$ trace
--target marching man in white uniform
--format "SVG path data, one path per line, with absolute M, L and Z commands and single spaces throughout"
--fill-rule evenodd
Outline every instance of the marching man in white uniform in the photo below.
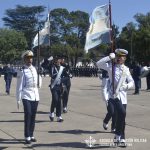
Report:
M 125 119 L 126 115 L 127 97 L 127 90 L 133 87 L 134 86 L 134 82 L 131 75 L 128 67 L 124 65 L 126 58 L 127 53 L 128 55 L 128 51 L 123 49 L 117 49 L 116 48 L 115 53 L 110 53 L 110 55 L 101 59 L 97 62 L 97 66 L 102 69 L 106 70 L 108 73 L 110 81 L 111 85 L 110 83 L 109 93 L 108 98 L 109 96 L 109 102 L 111 102 L 112 106 L 112 114 L 115 109 L 117 112 L 117 118 L 115 136 L 115 143 L 119 144 L 121 146 L 126 146 L 125 141 Z M 114 91 L 113 93 L 112 76 L 112 64 L 110 61 L 112 60 L 115 59 L 114 70 Z M 116 56 L 115 54 L 116 52 Z
M 34 133 L 35 123 L 35 119 L 39 100 L 39 94 L 38 89 L 41 85 L 41 77 L 38 83 L 38 75 L 36 69 L 32 64 L 33 60 L 33 52 L 29 50 L 28 50 L 22 54 L 22 58 L 23 58 L 25 64 L 22 68 L 22 69 L 17 72 L 17 80 L 16 95 L 18 107 L 19 109 L 19 105 L 22 99 L 22 101 L 24 109 L 24 132 L 25 140 L 26 144 L 30 144 L 32 142 L 36 142 L 36 140 L 33 134 Z M 39 86 L 38 84 L 39 82 Z

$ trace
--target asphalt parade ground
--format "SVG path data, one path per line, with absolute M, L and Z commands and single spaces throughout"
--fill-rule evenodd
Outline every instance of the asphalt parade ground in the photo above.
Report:
M 48 115 L 49 115 L 49 111 L 51 102 L 51 94 L 48 86 L 50 78 L 48 77 L 43 77 L 43 84 L 40 90 L 40 97 L 41 99 L 39 103 L 37 117 L 36 116 L 35 136 L 38 142 L 28 145 L 24 143 L 24 129 L 23 118 L 24 116 L 22 103 L 19 110 L 17 108 L 15 95 L 16 83 L 16 78 L 13 78 L 12 82 L 11 91 L 10 95 L 6 95 L 5 90 L 5 82 L 2 76 L 0 79 L 0 150 L 70 150 L 75 149 L 79 150 L 92 149 L 103 149 L 107 150 L 116 149 L 121 149 L 123 148 L 114 146 L 113 142 L 114 134 L 110 132 L 111 121 L 109 124 L 108 130 L 104 130 L 102 125 L 104 117 L 106 113 L 106 108 L 105 104 L 102 100 L 101 87 L 101 80 L 95 77 L 89 78 L 72 78 L 72 84 L 69 98 L 68 109 L 68 113 L 62 115 L 64 122 L 60 123 L 56 121 L 56 117 L 54 122 L 50 122 Z M 126 123 L 126 139 L 127 145 L 126 150 L 150 150 L 150 91 L 146 91 L 146 83 L 145 79 L 142 79 L 142 87 L 139 95 L 133 95 L 134 89 L 128 91 L 128 101 Z

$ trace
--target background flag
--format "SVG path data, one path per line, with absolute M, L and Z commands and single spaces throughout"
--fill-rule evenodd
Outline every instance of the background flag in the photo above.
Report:
M 102 5 L 97 7 L 93 10 L 92 14 L 89 19 L 90 25 L 89 30 L 86 35 L 85 51 L 88 52 L 89 49 L 93 48 L 98 45 L 102 43 L 110 43 L 110 26 L 109 15 L 110 17 L 109 9 L 109 5 Z
M 44 25 L 43 29 L 39 31 L 39 45 L 44 45 L 45 46 L 49 45 L 50 31 L 50 18 L 49 13 L 47 19 L 47 20 Z M 33 48 L 37 46 L 38 46 L 38 33 L 37 33 L 33 41 Z

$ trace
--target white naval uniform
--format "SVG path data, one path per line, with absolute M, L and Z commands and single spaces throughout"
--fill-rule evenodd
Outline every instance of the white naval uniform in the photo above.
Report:
M 127 90 L 133 87 L 134 85 L 134 81 L 130 73 L 129 68 L 124 65 L 125 64 L 120 65 L 116 64 L 114 70 L 115 70 L 114 83 L 115 91 L 117 87 L 120 79 L 123 74 L 123 78 L 122 79 L 123 81 L 118 92 L 116 97 L 122 101 L 122 104 L 127 104 Z M 97 62 L 97 66 L 102 69 L 106 70 L 108 73 L 111 84 L 112 82 L 112 64 L 107 62 L 111 61 L 110 57 L 108 56 L 106 57 L 105 57 L 101 59 Z M 109 89 L 109 98 L 114 98 L 112 87 L 110 91 Z
M 30 67 L 26 66 L 23 67 L 23 69 L 18 71 L 17 74 L 17 82 L 16 95 L 17 101 L 21 101 L 21 99 L 26 99 L 30 101 L 39 101 L 39 96 L 38 87 L 37 83 L 38 85 L 38 79 L 37 72 L 34 66 L 31 65 Z M 41 87 L 41 76 L 40 78 L 39 87 Z
M 109 98 L 108 88 L 109 90 L 109 78 L 102 78 L 102 91 L 103 101 L 106 102 L 107 105 Z

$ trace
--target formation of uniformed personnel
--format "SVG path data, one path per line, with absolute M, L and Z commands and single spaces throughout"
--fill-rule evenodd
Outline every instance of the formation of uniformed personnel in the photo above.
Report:
M 85 66 L 87 67 L 81 66 L 80 67 L 78 66 L 76 67 L 72 67 L 71 71 L 72 71 L 73 76 L 78 77 L 97 77 L 98 75 L 98 68 L 97 67 L 93 67 Z
M 123 49 L 117 49 L 116 48 L 115 53 L 110 53 L 110 55 L 103 58 L 98 61 L 97 64 L 98 67 L 107 71 L 109 76 L 110 81 L 109 96 L 108 94 L 109 99 L 109 103 L 111 103 L 111 111 L 113 115 L 114 111 L 115 109 L 117 112 L 116 128 L 114 142 L 120 145 L 121 146 L 126 146 L 125 141 L 125 121 L 126 115 L 127 97 L 127 90 L 133 87 L 134 83 L 128 67 L 124 65 L 126 58 L 127 53 L 128 55 L 128 51 Z M 112 65 L 111 60 L 114 60 L 115 58 L 114 71 L 114 79 L 112 79 Z M 116 52 L 116 56 L 115 54 Z M 115 84 L 112 84 L 113 83 Z
M 20 103 L 22 99 L 22 101 L 24 109 L 24 134 L 26 143 L 29 144 L 32 142 L 36 142 L 36 140 L 34 136 L 35 121 L 38 104 L 40 99 L 39 96 L 38 88 L 41 86 L 41 77 L 38 83 L 38 75 L 36 69 L 32 64 L 33 60 L 33 52 L 29 50 L 26 50 L 22 55 L 24 62 L 25 63 L 21 70 L 18 70 L 17 75 L 17 80 L 16 95 L 18 107 L 19 108 Z
M 51 82 L 49 86 L 51 91 L 52 96 L 52 100 L 51 104 L 49 117 L 51 121 L 54 121 L 54 112 L 56 107 L 56 113 L 57 121 L 59 122 L 63 122 L 63 119 L 61 113 L 61 98 L 63 87 L 63 83 L 65 83 L 67 79 L 66 76 L 67 78 L 67 72 L 66 68 L 61 65 L 61 57 L 59 56 L 55 56 L 53 59 L 52 55 L 49 59 L 45 59 L 43 63 L 41 64 L 43 68 L 48 69 L 51 77 Z
M 71 80 L 69 79 L 73 77 L 72 76 L 69 65 L 65 62 L 65 58 L 62 58 L 61 60 L 61 64 L 66 70 L 66 74 L 64 74 L 65 76 L 65 80 L 63 80 L 62 85 L 63 89 L 62 92 L 62 96 L 63 108 L 63 112 L 66 113 L 67 113 L 67 109 L 68 111 L 67 107 L 69 96 L 70 89 L 71 85 Z

